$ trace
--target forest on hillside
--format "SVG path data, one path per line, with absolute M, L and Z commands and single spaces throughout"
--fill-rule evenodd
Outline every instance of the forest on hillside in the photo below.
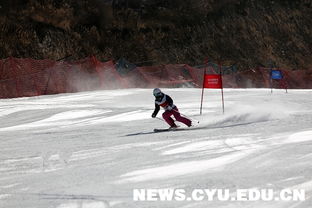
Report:
M 200 65 L 207 57 L 215 61 L 220 61 L 226 65 L 236 64 L 240 70 L 248 69 L 257 66 L 266 66 L 270 63 L 289 69 L 312 69 L 312 2 L 308 0 L 176 0 L 34 0 L 0 0 L 0 58 L 14 57 L 57 60 L 67 58 L 76 60 L 93 54 L 101 61 L 124 59 L 139 65 L 151 65 L 183 63 L 193 65 Z

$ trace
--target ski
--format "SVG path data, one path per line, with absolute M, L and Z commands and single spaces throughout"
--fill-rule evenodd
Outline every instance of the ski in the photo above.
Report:
M 154 131 L 155 132 L 163 132 L 170 131 L 172 130 L 168 128 L 164 129 L 159 129 L 155 128 Z
M 190 128 L 173 128 L 175 129 L 165 128 L 159 129 L 155 128 L 154 131 L 155 132 L 160 132 L 175 131 L 180 131 L 187 130 Z

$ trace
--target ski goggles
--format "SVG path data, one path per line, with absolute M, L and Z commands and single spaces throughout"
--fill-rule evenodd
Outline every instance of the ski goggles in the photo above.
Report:
M 156 97 L 158 97 L 162 96 L 162 92 L 156 92 L 158 93 L 154 93 L 152 94 Z

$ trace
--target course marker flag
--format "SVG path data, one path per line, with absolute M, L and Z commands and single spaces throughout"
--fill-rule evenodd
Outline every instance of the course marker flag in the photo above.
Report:
M 271 69 L 270 73 L 271 83 L 271 93 L 273 93 L 273 80 L 277 80 L 279 82 L 280 86 L 280 88 L 285 88 L 287 94 L 287 83 L 283 75 L 283 72 L 281 70 L 275 69 Z
M 222 74 L 222 69 L 220 64 L 219 67 L 219 74 L 207 74 L 208 62 L 207 60 L 206 62 L 206 66 L 207 66 L 204 71 L 203 82 L 201 99 L 200 114 L 201 116 L 202 114 L 202 107 L 203 103 L 204 91 L 205 88 L 216 89 L 221 89 L 222 99 L 222 104 L 223 114 L 224 112 L 224 98 L 223 91 Z
M 271 78 L 274 80 L 279 80 L 283 79 L 282 72 L 279 70 L 271 70 Z
M 217 74 L 205 74 L 204 77 L 204 82 L 203 87 L 206 88 L 218 89 L 222 89 L 222 76 Z

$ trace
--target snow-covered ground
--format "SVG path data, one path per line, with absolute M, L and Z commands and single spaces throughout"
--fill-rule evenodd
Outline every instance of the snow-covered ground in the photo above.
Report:
M 100 91 L 14 99 L 0 100 L 0 208 L 82 208 L 171 207 L 187 208 L 194 207 L 251 208 L 312 208 L 312 90 L 290 90 L 288 94 L 281 90 L 275 90 L 272 95 L 268 89 L 225 89 L 225 115 L 222 114 L 220 92 L 216 90 L 206 90 L 203 115 L 199 116 L 200 89 L 180 89 L 163 89 L 171 96 L 182 113 L 201 122 L 196 127 L 183 131 L 153 133 L 154 127 L 163 128 L 167 125 L 161 120 L 151 118 L 154 105 L 151 89 L 139 89 Z M 277 202 L 273 201 L 237 202 L 224 201 L 156 202 L 133 202 L 132 193 L 133 188 L 182 188 L 186 190 L 197 188 L 225 188 L 229 189 L 270 188 L 277 190 L 288 188 L 300 188 L 306 190 L 306 201 Z

